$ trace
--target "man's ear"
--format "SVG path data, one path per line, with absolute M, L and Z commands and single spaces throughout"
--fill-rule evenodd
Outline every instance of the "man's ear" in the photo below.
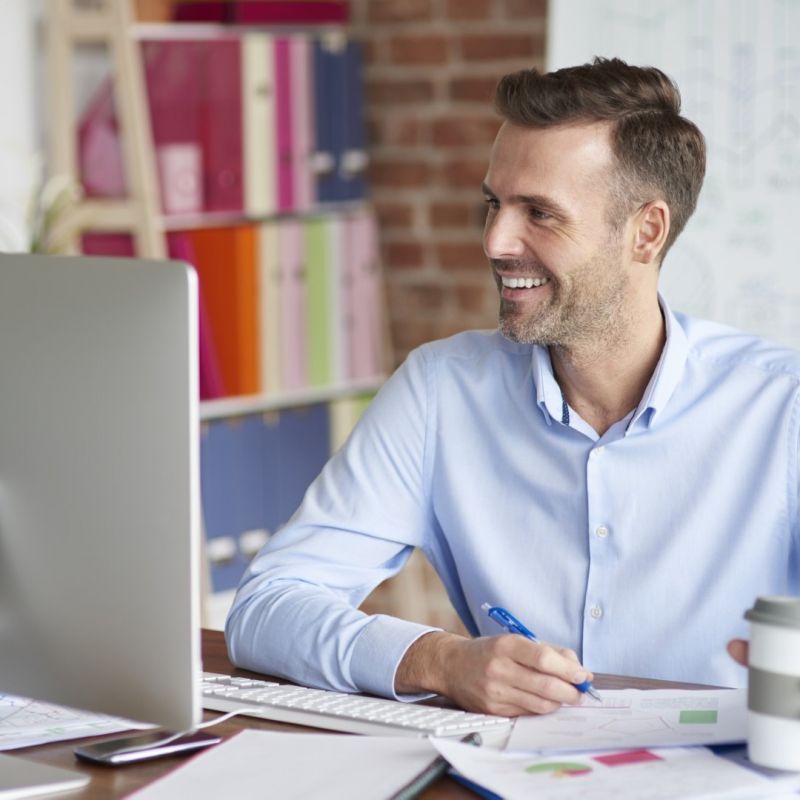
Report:
M 659 262 L 670 230 L 670 215 L 669 208 L 663 200 L 655 200 L 645 204 L 635 214 L 633 220 L 633 260 L 638 263 L 649 264 Z

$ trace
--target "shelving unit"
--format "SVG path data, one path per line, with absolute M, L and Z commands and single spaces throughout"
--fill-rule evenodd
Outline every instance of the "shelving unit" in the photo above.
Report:
M 60 222 L 59 238 L 69 241 L 69 250 L 77 254 L 81 235 L 88 231 L 132 234 L 136 256 L 147 258 L 165 258 L 167 251 L 167 235 L 173 231 L 214 228 L 350 212 L 369 207 L 363 200 L 316 204 L 301 212 L 248 216 L 224 211 L 165 215 L 160 209 L 159 182 L 142 53 L 142 41 L 165 39 L 200 39 L 231 35 L 231 27 L 212 24 L 144 24 L 135 22 L 132 0 L 48 0 L 46 19 L 49 118 L 48 123 L 51 173 L 68 176 L 77 184 L 81 183 L 74 91 L 71 78 L 76 50 L 83 45 L 103 46 L 109 52 L 114 78 L 114 96 L 128 197 L 120 198 L 82 198 Z M 381 374 L 319 386 L 226 397 L 200 402 L 204 438 L 215 425 L 243 426 L 269 423 L 276 413 L 328 405 L 333 418 L 333 405 L 341 401 L 352 404 L 358 397 L 376 392 L 383 381 L 391 358 L 386 318 L 383 314 Z M 216 557 L 224 565 L 251 553 L 259 531 L 242 530 L 241 554 L 238 535 L 210 542 L 207 551 L 213 566 Z M 206 624 L 217 624 L 229 595 L 221 594 L 211 598 L 210 607 L 216 619 L 206 619 Z M 326 36 L 343 36 L 342 30 L 322 26 L 313 30 Z M 337 434 L 330 436 L 331 447 L 337 446 L 344 434 L 340 423 Z M 308 27 L 291 26 L 291 33 L 310 32 Z M 209 513 L 204 496 L 205 518 L 209 522 Z

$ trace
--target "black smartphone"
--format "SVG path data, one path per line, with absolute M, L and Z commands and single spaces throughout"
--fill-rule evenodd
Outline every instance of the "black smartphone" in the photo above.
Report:
M 222 741 L 222 737 L 200 731 L 189 732 L 182 734 L 161 730 L 156 732 L 108 740 L 76 747 L 73 752 L 81 760 L 108 765 L 120 765 L 167 756 L 187 753 L 211 746 Z

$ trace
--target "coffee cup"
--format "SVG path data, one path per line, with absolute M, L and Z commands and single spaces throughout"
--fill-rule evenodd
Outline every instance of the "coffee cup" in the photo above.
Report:
M 753 607 L 744 614 L 750 625 L 748 681 L 748 756 L 753 763 L 767 767 L 786 770 L 800 770 L 800 598 L 782 596 L 758 597 Z

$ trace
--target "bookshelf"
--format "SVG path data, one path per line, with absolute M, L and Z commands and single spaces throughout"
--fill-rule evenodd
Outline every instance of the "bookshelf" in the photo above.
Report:
M 341 26 L 245 27 L 202 23 L 137 23 L 130 0 L 47 0 L 50 169 L 83 184 L 87 193 L 60 223 L 70 251 L 155 258 L 178 257 L 197 265 L 201 290 L 201 329 L 220 354 L 216 369 L 225 380 L 200 401 L 203 504 L 210 585 L 206 625 L 218 626 L 245 564 L 272 531 L 286 520 L 307 486 L 353 425 L 366 398 L 381 386 L 391 360 L 376 243 L 370 252 L 358 248 L 358 231 L 374 222 L 363 190 L 364 140 L 356 136 L 350 149 L 337 140 L 346 134 L 320 123 L 321 106 L 281 110 L 280 70 L 308 71 L 308 81 L 329 81 L 335 72 L 352 82 L 357 63 L 342 55 L 350 45 Z M 167 128 L 189 123 L 186 113 L 172 109 L 167 80 L 187 48 L 195 48 L 211 89 L 229 103 L 223 110 L 231 130 L 220 129 L 216 152 L 242 151 L 234 178 L 221 169 L 215 195 L 207 180 L 208 154 L 192 149 L 191 129 L 180 143 Z M 74 119 L 73 62 L 77 48 L 86 44 L 108 48 L 114 84 L 101 88 L 87 111 L 94 119 Z M 330 137 L 338 152 L 309 151 L 307 161 L 287 178 L 285 145 L 309 135 L 301 116 L 315 111 L 317 138 Z M 303 252 L 303 286 L 288 297 L 286 265 L 265 265 L 267 240 L 283 253 L 292 239 Z M 212 239 L 219 255 L 239 246 L 258 250 L 256 265 L 226 264 L 225 277 L 216 266 L 224 260 L 202 249 Z M 249 318 L 251 328 L 223 352 L 224 314 L 229 324 Z M 240 269 L 249 269 L 243 290 L 221 311 L 224 287 Z M 368 276 L 364 295 L 346 294 L 360 279 L 342 271 L 360 258 Z M 267 129 L 267 111 L 259 105 L 267 96 L 271 114 L 290 113 L 293 129 L 281 123 Z M 240 74 L 238 107 L 230 103 L 235 91 L 219 76 Z M 185 71 L 186 91 L 208 89 L 190 69 Z M 263 286 L 272 291 L 268 269 L 276 274 L 282 293 L 265 299 Z M 248 182 L 251 175 L 269 169 L 269 189 Z M 323 267 L 306 263 L 312 247 L 329 259 Z M 337 315 L 346 320 L 371 307 L 371 317 L 337 325 Z M 307 340 L 298 350 L 276 349 L 278 340 L 292 342 Z M 336 293 L 336 311 L 325 297 L 326 286 Z M 319 330 L 320 308 L 330 317 L 325 330 Z M 193 180 L 171 181 L 172 174 L 189 175 Z M 321 357 L 313 342 L 333 351 Z M 191 193 L 201 180 L 203 199 Z M 275 80 L 269 93 L 258 81 Z M 277 153 L 277 160 L 259 142 L 267 142 Z M 253 144 L 253 124 L 262 136 Z M 325 97 L 338 88 L 325 84 Z M 201 341 L 201 376 L 205 367 Z

